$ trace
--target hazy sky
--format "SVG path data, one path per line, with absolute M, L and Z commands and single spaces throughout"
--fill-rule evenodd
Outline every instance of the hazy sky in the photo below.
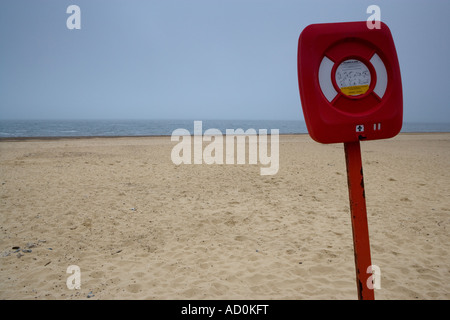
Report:
M 353 21 L 365 21 L 370 16 L 366 12 L 368 5 L 375 4 L 381 8 L 381 20 L 390 27 L 396 46 L 402 74 L 404 102 L 404 121 L 450 122 L 450 0 L 413 1 L 409 0 L 368 1 L 328 0 L 161 0 L 154 1 L 112 0 L 45 0 L 40 1 L 2 0 L 0 4 L 0 119 L 84 119 L 88 118 L 141 119 L 290 119 L 303 120 L 298 89 L 297 70 L 297 48 L 299 33 L 308 25 L 314 23 Z M 69 30 L 66 25 L 68 5 L 77 4 L 81 10 L 81 30 Z

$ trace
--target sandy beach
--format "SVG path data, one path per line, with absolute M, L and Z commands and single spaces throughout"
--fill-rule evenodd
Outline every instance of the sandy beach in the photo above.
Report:
M 343 144 L 323 145 L 315 142 L 307 135 L 284 135 L 280 137 L 278 174 L 260 176 L 260 165 L 248 164 L 175 165 L 171 160 L 171 151 L 175 144 L 169 137 L 148 137 L 0 140 L 0 299 L 357 299 L 352 235 Z M 372 258 L 381 271 L 381 288 L 375 291 L 375 299 L 450 299 L 450 152 L 450 133 L 402 134 L 391 140 L 361 142 Z M 65 283 L 70 275 L 66 268 L 77 265 L 81 272 L 81 289 L 69 289 Z

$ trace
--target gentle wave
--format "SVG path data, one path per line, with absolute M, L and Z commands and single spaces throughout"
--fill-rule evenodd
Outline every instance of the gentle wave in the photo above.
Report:
M 146 136 L 171 135 L 175 129 L 182 128 L 187 130 L 192 133 L 194 129 L 194 120 L 0 120 L 0 137 L 27 137 L 92 136 Z M 251 128 L 256 130 L 263 129 L 267 129 L 269 133 L 271 129 L 278 129 L 281 134 L 303 134 L 308 132 L 305 123 L 301 121 L 291 120 L 209 120 L 195 119 L 202 120 L 202 131 L 212 128 L 218 129 L 222 132 L 226 132 L 226 129 L 236 129 L 240 128 L 246 130 Z M 450 123 L 404 123 L 402 132 L 450 132 Z

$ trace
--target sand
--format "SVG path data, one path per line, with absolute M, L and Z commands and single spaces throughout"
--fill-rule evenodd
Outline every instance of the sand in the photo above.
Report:
M 261 176 L 259 164 L 229 165 L 173 165 L 170 156 L 174 143 L 167 137 L 142 137 L 0 141 L 0 299 L 357 299 L 351 225 L 343 145 L 322 145 L 312 141 L 308 135 L 280 135 L 280 166 L 277 175 Z M 381 270 L 381 288 L 374 291 L 376 299 L 450 299 L 450 255 L 450 133 L 432 134 L 402 134 L 390 140 L 362 142 L 362 149 L 372 260 Z M 81 273 L 81 289 L 69 289 L 67 267 L 77 265 Z

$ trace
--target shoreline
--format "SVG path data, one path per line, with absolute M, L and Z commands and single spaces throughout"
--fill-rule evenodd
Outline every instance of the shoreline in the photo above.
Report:
M 171 135 L 126 135 L 122 136 L 118 135 L 104 135 L 102 136 L 43 136 L 15 137 L 0 137 L 0 143 L 5 142 L 36 141 L 43 141 L 66 140 L 71 140 L 94 139 L 101 139 L 134 138 L 158 138 L 171 137 Z M 450 132 L 401 132 L 397 135 L 427 135 L 442 134 L 446 134 L 450 133 Z M 309 135 L 309 133 L 280 133 L 279 136 L 300 136 Z M 381 141 L 379 140 L 366 140 L 369 141 Z M 271 135 L 271 133 L 267 133 L 267 137 Z M 396 137 L 394 137 L 387 139 L 383 139 L 386 140 L 392 139 Z

